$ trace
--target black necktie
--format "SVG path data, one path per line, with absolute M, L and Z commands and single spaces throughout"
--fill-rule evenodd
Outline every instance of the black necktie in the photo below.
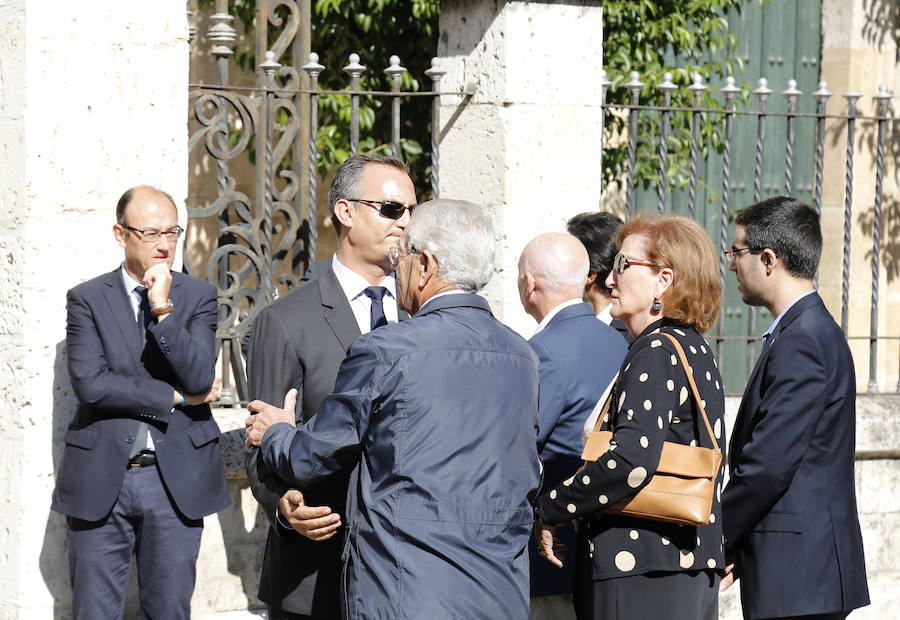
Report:
M 147 334 L 147 327 L 151 320 L 152 315 L 147 293 L 147 288 L 143 286 L 138 286 L 133 289 L 140 294 L 140 299 L 137 316 L 136 325 L 140 335 L 141 348 L 145 347 Z M 149 430 L 146 423 L 139 422 L 134 441 L 129 454 L 129 458 L 133 458 L 143 451 L 148 449 L 148 438 Z
M 371 299 L 370 318 L 370 328 L 373 329 L 386 325 L 388 322 L 385 315 L 383 305 L 383 298 L 387 290 L 384 286 L 371 286 L 364 289 L 364 294 Z
M 143 286 L 139 286 L 134 289 L 140 293 L 140 299 L 137 317 L 137 324 L 141 337 L 142 345 L 146 339 L 146 331 L 152 319 L 152 314 L 147 293 L 147 288 Z

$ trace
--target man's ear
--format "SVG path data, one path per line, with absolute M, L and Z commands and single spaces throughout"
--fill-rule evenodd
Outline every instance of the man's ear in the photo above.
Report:
M 113 230 L 114 236 L 117 242 L 123 249 L 126 245 L 125 238 L 126 231 L 122 226 L 117 223 L 113 225 Z
M 530 298 L 536 289 L 537 287 L 536 279 L 531 272 L 526 271 L 525 275 L 526 283 L 525 288 L 525 292 L 526 298 Z
M 333 211 L 338 221 L 341 223 L 342 227 L 348 228 L 352 228 L 353 221 L 354 210 L 349 200 L 341 199 L 334 204 Z
M 419 280 L 419 288 L 424 289 L 432 278 L 437 278 L 439 265 L 437 259 L 431 251 L 427 250 L 423 250 L 418 256 L 414 266 L 420 271 Z
M 589 272 L 587 276 L 584 288 L 584 291 L 587 292 L 594 286 L 598 276 L 597 272 Z
M 778 261 L 777 257 L 771 249 L 767 248 L 761 252 L 759 260 L 763 263 L 767 275 L 770 275 L 774 269 Z

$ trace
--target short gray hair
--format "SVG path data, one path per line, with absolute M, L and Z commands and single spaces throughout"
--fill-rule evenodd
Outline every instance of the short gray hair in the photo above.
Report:
M 492 221 L 486 209 L 470 202 L 458 200 L 437 199 L 418 205 L 407 228 L 410 253 L 420 254 L 426 249 L 437 257 L 439 267 L 438 274 L 443 281 L 467 292 L 477 292 L 487 284 L 494 272 L 495 239 Z

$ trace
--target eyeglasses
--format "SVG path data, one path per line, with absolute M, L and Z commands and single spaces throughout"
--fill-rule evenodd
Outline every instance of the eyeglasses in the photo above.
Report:
M 621 275 L 629 266 L 634 265 L 647 266 L 656 269 L 660 269 L 660 267 L 647 261 L 625 255 L 620 252 L 614 257 L 613 269 L 617 275 Z
M 724 251 L 726 258 L 730 260 L 736 257 L 738 257 L 744 252 L 748 251 L 752 251 L 752 249 L 748 247 L 740 248 L 736 248 L 732 247 L 731 249 Z
M 408 255 L 413 253 L 408 251 L 406 252 L 402 251 L 399 245 L 392 245 L 389 249 L 388 254 L 389 260 L 392 266 L 392 267 L 396 268 L 401 258 Z
M 179 226 L 166 231 L 161 231 L 153 229 L 139 229 L 126 225 L 122 225 L 124 229 L 137 233 L 143 242 L 150 243 L 156 243 L 162 236 L 169 244 L 176 242 L 185 230 Z
M 351 202 L 358 202 L 377 209 L 382 216 L 391 219 L 398 219 L 403 216 L 404 211 L 408 209 L 411 216 L 416 205 L 412 205 L 408 207 L 396 201 L 382 201 L 362 199 L 346 199 Z

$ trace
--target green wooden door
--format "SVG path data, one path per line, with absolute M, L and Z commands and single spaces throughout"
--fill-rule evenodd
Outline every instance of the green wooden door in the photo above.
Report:
M 797 103 L 797 113 L 815 113 L 815 101 L 810 94 L 817 89 L 821 51 L 821 0 L 772 0 L 762 5 L 754 1 L 746 5 L 740 13 L 733 11 L 727 16 L 731 32 L 739 39 L 738 52 L 744 62 L 744 72 L 735 78 L 744 90 L 756 89 L 759 77 L 765 77 L 772 92 L 767 101 L 768 118 L 766 123 L 761 198 L 785 194 L 786 147 L 787 137 L 785 117 L 774 115 L 787 113 L 787 100 L 781 94 L 788 86 L 788 80 L 797 80 L 796 88 L 803 92 Z M 720 365 L 727 393 L 741 393 L 759 350 L 758 343 L 749 349 L 746 342 L 750 309 L 742 302 L 733 274 L 726 275 L 726 291 L 722 310 L 726 323 L 726 344 Z M 733 234 L 733 214 L 754 201 L 754 173 L 757 139 L 757 117 L 736 115 L 731 148 L 729 223 L 726 233 L 726 246 L 730 247 Z M 723 156 L 713 152 L 699 167 L 701 182 L 698 186 L 695 218 L 706 227 L 716 247 L 720 249 L 722 225 Z M 791 195 L 811 204 L 813 200 L 814 174 L 815 120 L 811 118 L 794 119 L 794 138 Z M 635 210 L 655 212 L 657 206 L 657 188 L 635 189 Z M 665 209 L 688 216 L 688 190 L 673 189 L 667 199 Z M 757 337 L 766 330 L 773 318 L 764 308 L 756 308 L 755 331 Z M 679 60 L 669 53 L 668 64 L 677 66 Z M 706 337 L 714 344 L 716 333 L 715 327 Z M 754 98 L 746 109 L 758 109 L 758 101 Z M 708 86 L 717 91 L 724 83 L 713 83 Z M 716 98 L 723 103 L 725 98 L 719 93 Z

